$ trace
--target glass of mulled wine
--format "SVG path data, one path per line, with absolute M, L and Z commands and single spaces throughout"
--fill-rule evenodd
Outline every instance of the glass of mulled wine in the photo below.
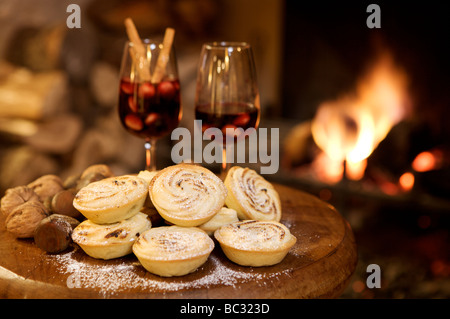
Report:
M 127 41 L 123 53 L 120 74 L 119 101 L 118 110 L 121 123 L 128 132 L 145 140 L 146 158 L 146 170 L 152 171 L 156 170 L 155 155 L 156 141 L 160 138 L 169 134 L 173 129 L 177 127 L 182 116 L 182 109 L 180 101 L 180 85 L 177 68 L 175 51 L 172 46 L 164 59 L 159 57 L 163 47 L 162 42 L 147 39 L 142 41 L 142 45 L 139 52 L 132 42 Z
M 257 84 L 254 59 L 251 45 L 244 42 L 214 42 L 203 44 L 198 69 L 197 77 L 195 103 L 195 116 L 197 120 L 201 120 L 203 133 L 212 128 L 222 131 L 222 140 L 215 140 L 222 144 L 222 155 L 221 176 L 225 178 L 231 163 L 227 158 L 226 147 L 227 143 L 234 143 L 249 134 L 243 134 L 249 129 L 256 129 L 259 124 L 260 111 L 259 92 Z

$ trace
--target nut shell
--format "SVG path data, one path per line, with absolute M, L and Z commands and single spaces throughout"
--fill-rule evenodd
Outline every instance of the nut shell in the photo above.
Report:
M 103 164 L 95 164 L 86 168 L 81 174 L 78 180 L 76 185 L 76 189 L 77 191 L 93 182 L 99 181 L 106 178 L 113 177 L 114 175 L 110 168 L 107 165 Z
M 6 226 L 6 230 L 13 235 L 18 238 L 30 238 L 34 236 L 34 232 L 37 226 L 41 221 L 43 219 L 48 216 L 48 212 L 42 202 L 36 201 L 29 201 L 18 206 L 10 213 L 5 222 Z
M 39 196 L 41 202 L 44 202 L 55 195 L 55 194 L 64 189 L 63 184 L 61 178 L 55 175 L 50 174 L 42 176 L 27 185 L 27 186 L 33 189 L 35 193 Z
M 73 203 L 75 196 L 74 192 L 70 190 L 64 190 L 59 192 L 53 196 L 51 203 L 51 208 L 53 213 L 63 215 L 69 216 L 80 220 L 83 216 L 78 210 L 74 208 Z
M 79 223 L 79 221 L 71 217 L 57 214 L 53 214 L 40 221 L 34 232 L 34 241 L 39 248 L 49 253 L 56 253 L 66 250 L 72 242 L 71 235 L 73 230 Z
M 20 186 L 11 188 L 6 191 L 0 202 L 1 211 L 4 217 L 7 217 L 15 208 L 24 203 L 30 201 L 39 201 L 39 196 L 30 188 L 26 186 Z
M 113 177 L 114 175 L 109 166 L 104 164 L 95 164 L 86 168 L 82 173 L 80 177 L 82 180 L 90 175 L 102 175 L 103 177 L 104 178 Z

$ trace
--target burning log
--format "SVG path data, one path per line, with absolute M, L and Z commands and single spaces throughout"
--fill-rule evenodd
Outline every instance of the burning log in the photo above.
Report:
M 336 165 L 342 166 L 342 174 L 347 173 L 346 177 L 357 180 L 362 178 L 367 164 L 367 159 L 378 146 L 386 137 L 391 129 L 400 122 L 405 119 L 408 114 L 409 100 L 407 92 L 407 79 L 403 72 L 394 65 L 391 57 L 387 54 L 382 54 L 370 70 L 359 82 L 354 93 L 348 94 L 334 101 L 326 101 L 320 105 L 312 122 L 311 129 L 315 143 L 321 148 L 330 160 L 327 166 L 332 167 Z M 331 162 L 337 162 L 333 166 Z
M 282 164 L 284 168 L 289 169 L 310 162 L 314 156 L 317 151 L 317 147 L 316 147 L 312 138 L 311 129 L 311 121 L 306 121 L 296 125 L 292 128 L 284 139 L 282 149 L 283 151 Z

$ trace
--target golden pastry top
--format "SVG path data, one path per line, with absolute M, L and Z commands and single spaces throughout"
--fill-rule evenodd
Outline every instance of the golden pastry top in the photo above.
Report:
M 134 253 L 147 259 L 158 260 L 184 260 L 211 253 L 214 247 L 214 243 L 210 237 L 203 231 L 196 227 L 164 226 L 149 229 L 142 234 L 133 246 Z
M 225 180 L 225 184 L 229 192 L 231 192 L 237 201 L 236 205 L 240 207 L 238 211 L 240 219 L 271 220 L 279 221 L 281 218 L 281 204 L 279 196 L 273 185 L 252 169 L 235 166 L 229 169 L 229 171 Z
M 201 229 L 205 231 L 209 234 L 211 234 L 216 230 L 221 227 L 227 224 L 239 221 L 238 217 L 237 216 L 237 212 L 233 209 L 228 208 L 226 207 L 222 207 L 219 212 L 208 221 L 202 225 L 198 226 Z
M 245 220 L 226 225 L 217 230 L 214 235 L 217 240 L 222 244 L 242 250 L 251 251 L 275 251 L 292 247 L 296 241 L 296 237 L 292 235 L 287 227 L 280 223 L 275 221 L 267 221 Z
M 159 171 L 152 171 L 142 170 L 144 171 L 140 171 L 137 176 L 145 180 L 149 183 L 150 183 L 152 179 Z
M 151 223 L 146 214 L 142 213 L 138 213 L 130 218 L 116 223 L 100 225 L 96 224 L 89 220 L 86 220 L 81 223 L 73 230 L 72 235 L 73 241 L 79 244 L 100 246 L 105 245 L 117 244 L 135 241 L 143 232 L 151 228 Z
M 81 189 L 76 195 L 73 202 L 74 207 L 80 211 L 87 210 L 102 210 L 110 208 L 118 208 L 129 203 L 140 199 L 147 194 L 148 188 L 148 182 L 139 177 L 131 175 L 124 175 L 122 176 L 112 177 L 91 183 Z
M 199 219 L 216 214 L 224 204 L 227 191 L 224 184 L 217 176 L 207 169 L 198 165 L 186 164 L 177 164 L 179 165 L 170 166 L 160 171 L 152 180 L 149 187 L 150 198 L 157 209 L 165 218 L 170 217 L 177 219 L 194 220 Z M 169 219 L 169 221 L 176 222 Z

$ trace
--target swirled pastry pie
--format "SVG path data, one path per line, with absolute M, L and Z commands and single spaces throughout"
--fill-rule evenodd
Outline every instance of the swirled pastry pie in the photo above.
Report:
M 265 221 L 245 220 L 224 226 L 217 230 L 214 234 L 227 258 L 236 263 L 243 266 L 268 266 L 276 264 L 282 261 L 296 241 L 296 237 L 291 234 L 288 228 L 279 222 L 271 221 Z
M 235 222 L 239 221 L 239 220 L 237 216 L 237 212 L 233 209 L 228 208 L 226 207 L 222 207 L 219 212 L 208 221 L 205 223 L 199 226 L 198 227 L 203 230 L 209 235 L 213 235 L 214 231 L 225 225 Z
M 163 218 L 169 222 L 181 226 L 197 226 L 206 222 L 214 216 L 224 205 L 227 191 L 222 181 L 214 174 L 209 170 L 200 166 L 191 164 L 179 164 L 167 167 L 159 172 L 150 182 L 149 191 L 150 197 L 155 207 Z
M 226 206 L 237 211 L 239 219 L 266 220 L 280 221 L 281 217 L 281 204 L 279 196 L 277 192 L 274 188 L 271 183 L 266 180 L 260 175 L 252 169 L 235 166 L 229 169 L 225 182 L 228 192 L 226 200 Z
M 137 238 L 145 231 L 151 228 L 151 223 L 145 214 L 139 213 L 130 218 L 113 224 L 96 224 L 89 220 L 86 220 L 79 224 L 72 232 L 72 240 L 76 243 L 90 256 L 94 258 L 107 260 L 124 256 L 132 253 L 132 247 Z
M 129 218 L 138 213 L 143 206 L 148 192 L 148 183 L 143 179 L 136 176 L 128 175 L 112 177 L 95 182 L 89 184 L 81 189 L 76 195 L 73 202 L 74 207 L 84 215 L 88 219 L 97 224 L 103 224 L 114 223 Z
M 153 228 L 143 233 L 138 239 L 133 246 L 133 251 L 144 268 L 150 272 L 157 275 L 166 277 L 177 276 L 182 276 L 192 272 L 205 263 L 214 247 L 214 242 L 205 232 L 196 227 L 163 226 L 161 227 Z

